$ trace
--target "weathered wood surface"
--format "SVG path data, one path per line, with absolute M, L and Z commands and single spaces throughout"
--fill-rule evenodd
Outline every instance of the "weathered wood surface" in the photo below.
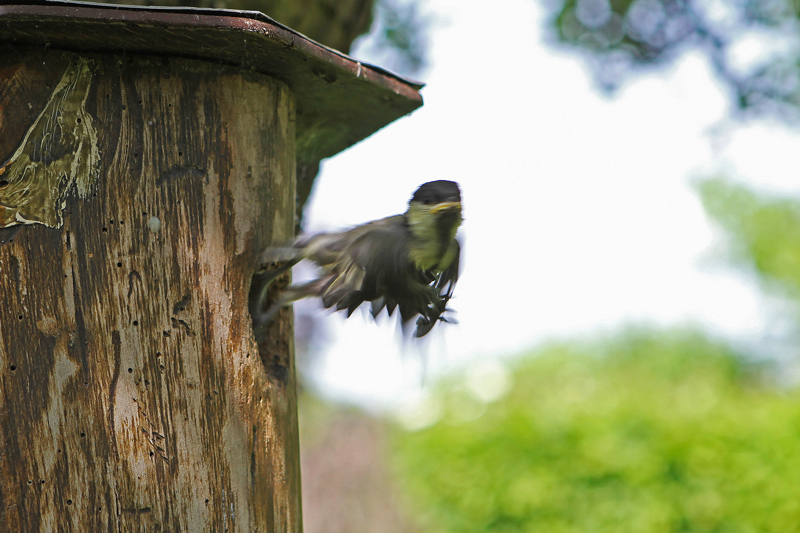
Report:
M 258 12 L 204 9 L 123 7 L 40 0 L 12 5 L 0 5 L 0 42 L 42 45 L 76 51 L 118 51 L 122 54 L 148 53 L 212 60 L 270 75 L 286 82 L 297 101 L 297 159 L 300 170 L 298 183 L 299 205 L 303 205 L 311 189 L 316 167 L 321 159 L 334 155 L 422 105 L 421 84 L 395 75 L 379 67 L 364 63 L 321 45 Z
M 286 311 L 274 324 L 267 344 L 257 347 L 253 341 L 247 299 L 257 251 L 266 244 L 287 239 L 294 225 L 295 104 L 288 86 L 272 78 L 206 62 L 172 58 L 25 50 L 21 47 L 0 49 L 0 225 L 28 222 L 0 230 L 0 531 L 301 531 L 295 386 L 290 316 Z

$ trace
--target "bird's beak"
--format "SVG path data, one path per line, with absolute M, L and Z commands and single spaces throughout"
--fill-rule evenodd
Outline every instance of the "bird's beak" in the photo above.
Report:
M 453 210 L 461 210 L 461 202 L 443 202 L 435 205 L 431 208 L 431 213 L 437 214 L 442 211 Z

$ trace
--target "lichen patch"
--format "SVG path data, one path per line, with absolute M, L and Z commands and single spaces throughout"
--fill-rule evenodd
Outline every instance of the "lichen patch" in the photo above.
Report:
M 87 197 L 100 172 L 100 156 L 98 148 L 97 135 L 92 118 L 85 108 L 92 81 L 90 62 L 85 58 L 75 55 L 50 96 L 44 109 L 25 134 L 22 142 L 10 159 L 0 169 L 0 228 L 21 224 L 41 224 L 55 228 L 61 227 L 67 194 L 74 189 L 80 197 Z

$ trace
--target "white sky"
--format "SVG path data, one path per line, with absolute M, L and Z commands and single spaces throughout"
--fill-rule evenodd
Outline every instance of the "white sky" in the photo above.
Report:
M 477 360 L 521 352 L 546 339 L 583 335 L 633 322 L 671 324 L 700 323 L 715 332 L 738 338 L 757 338 L 764 326 L 765 305 L 748 279 L 712 260 L 717 235 L 707 221 L 690 180 L 718 170 L 784 192 L 798 192 L 799 135 L 774 124 L 740 126 L 726 122 L 728 99 L 700 55 L 688 55 L 671 68 L 632 80 L 611 100 L 597 93 L 581 60 L 544 44 L 542 11 L 537 0 L 476 1 L 472 0 L 432 0 L 426 6 L 438 21 L 431 30 L 430 67 L 425 77 L 424 107 L 325 163 L 305 218 L 308 230 L 335 229 L 404 211 L 412 192 L 423 182 L 438 179 L 458 180 L 462 189 L 465 220 L 460 233 L 464 244 L 462 275 L 452 305 L 461 324 L 436 326 L 425 349 L 429 376 Z M 400 346 L 394 321 L 384 320 L 379 327 L 358 313 L 346 322 L 341 313 L 324 319 L 333 339 L 317 366 L 317 379 L 326 395 L 371 406 L 390 406 L 420 393 L 419 349 Z

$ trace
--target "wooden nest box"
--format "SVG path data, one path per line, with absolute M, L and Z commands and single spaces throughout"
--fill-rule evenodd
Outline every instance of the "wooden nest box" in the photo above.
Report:
M 267 341 L 257 346 L 248 310 L 248 292 L 258 254 L 265 246 L 290 239 L 295 225 L 296 196 L 307 197 L 311 178 L 296 179 L 296 169 L 312 167 L 421 105 L 418 85 L 322 46 L 258 13 L 210 10 L 141 8 L 44 1 L 0 6 L 0 531 L 301 531 L 299 465 L 291 314 L 287 311 L 272 324 Z

